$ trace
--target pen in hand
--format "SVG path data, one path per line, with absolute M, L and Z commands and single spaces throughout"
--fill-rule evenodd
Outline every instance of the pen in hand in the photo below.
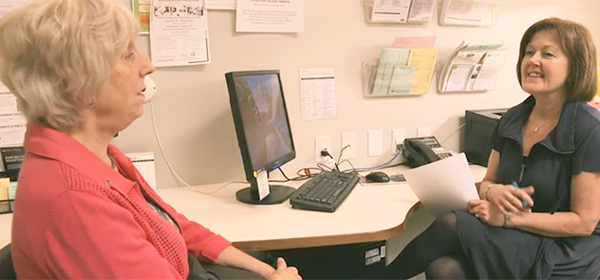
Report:
M 522 203 L 523 207 L 527 208 L 528 207 L 529 207 L 528 203 L 523 199 L 520 199 Z M 520 188 L 517 182 L 513 181 L 512 184 L 514 187 L 519 188 Z

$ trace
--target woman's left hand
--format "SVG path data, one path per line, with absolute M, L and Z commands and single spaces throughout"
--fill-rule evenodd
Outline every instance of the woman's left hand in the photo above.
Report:
M 485 200 L 479 200 L 475 199 L 477 200 L 472 200 L 468 201 L 468 209 L 469 213 L 473 214 L 479 219 L 483 222 L 490 225 L 498 227 L 502 227 L 505 221 L 505 217 L 502 211 L 496 206 L 492 205 L 489 201 Z

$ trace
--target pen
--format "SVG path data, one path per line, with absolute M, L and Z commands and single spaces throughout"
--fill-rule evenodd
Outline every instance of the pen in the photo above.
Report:
M 522 203 L 523 207 L 529 207 L 527 202 L 525 200 L 521 199 L 520 199 Z M 514 187 L 519 188 L 520 188 L 517 182 L 513 181 L 512 184 Z

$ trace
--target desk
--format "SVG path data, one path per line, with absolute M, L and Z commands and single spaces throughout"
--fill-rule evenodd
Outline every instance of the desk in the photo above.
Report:
M 275 205 L 252 205 L 239 202 L 235 199 L 235 192 L 248 184 L 234 183 L 219 189 L 223 184 L 158 189 L 158 194 L 178 211 L 192 220 L 196 221 L 228 239 L 237 247 L 244 250 L 268 250 L 312 247 L 386 240 L 401 233 L 407 216 L 419 206 L 417 198 L 407 183 L 396 183 L 369 185 L 357 185 L 336 212 L 330 213 L 293 209 L 288 201 Z M 0 215 L 0 247 L 10 242 L 11 214 Z M 472 169 L 474 181 L 480 181 L 486 172 L 484 167 L 473 165 Z M 384 170 L 389 174 L 402 172 L 403 167 Z M 299 186 L 302 182 L 294 182 L 289 186 Z M 217 190 L 210 195 L 200 193 Z

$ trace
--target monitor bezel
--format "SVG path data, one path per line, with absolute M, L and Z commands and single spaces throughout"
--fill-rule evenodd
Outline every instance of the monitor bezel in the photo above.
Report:
M 237 71 L 229 72 L 225 74 L 232 114 L 240 151 L 242 158 L 246 180 L 251 183 L 251 187 L 255 188 L 256 175 L 255 171 L 259 171 L 263 169 L 268 173 L 278 168 L 282 165 L 296 158 L 296 153 L 295 148 L 285 96 L 281 79 L 281 74 L 279 70 L 252 70 L 250 71 Z M 253 166 L 252 159 L 250 153 L 250 148 L 247 141 L 244 126 L 244 122 L 237 97 L 237 90 L 235 86 L 235 81 L 236 77 L 245 76 L 254 76 L 257 75 L 274 75 L 277 77 L 282 105 L 285 116 L 287 128 L 290 138 L 290 143 L 291 151 L 283 155 L 278 158 L 268 162 L 263 166 Z

